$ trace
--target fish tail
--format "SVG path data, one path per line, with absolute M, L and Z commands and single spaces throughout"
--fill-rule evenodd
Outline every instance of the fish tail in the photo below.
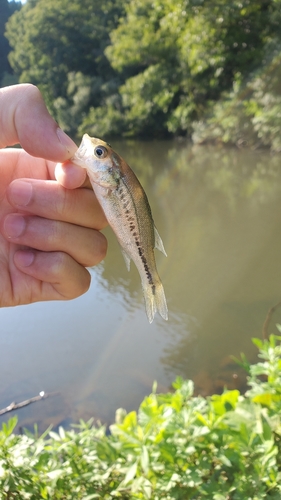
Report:
M 166 320 L 168 320 L 168 310 L 164 290 L 162 283 L 160 281 L 155 285 L 151 286 L 150 284 L 145 284 L 143 287 L 143 292 L 144 294 L 146 311 L 149 322 L 152 323 L 156 312 L 158 311 L 162 317 Z

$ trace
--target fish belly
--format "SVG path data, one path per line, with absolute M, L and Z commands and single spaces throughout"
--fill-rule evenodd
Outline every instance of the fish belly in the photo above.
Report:
M 152 322 L 157 311 L 166 321 L 168 318 L 168 312 L 164 289 L 157 271 L 153 249 L 155 240 L 153 219 L 150 221 L 147 216 L 144 226 L 140 228 L 140 215 L 136 213 L 134 202 L 128 197 L 122 200 L 113 193 L 107 196 L 102 195 L 95 185 L 95 192 L 104 211 L 108 221 L 116 236 L 122 249 L 128 270 L 130 259 L 134 262 L 140 275 L 147 316 L 150 323 Z

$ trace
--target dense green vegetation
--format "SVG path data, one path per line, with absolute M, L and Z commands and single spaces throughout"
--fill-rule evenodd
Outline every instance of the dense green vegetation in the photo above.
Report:
M 3 424 L 0 434 L 0 499 L 76 499 L 90 500 L 95 498 L 112 499 L 175 499 L 242 500 L 281 499 L 281 337 L 271 335 L 268 341 L 253 339 L 259 350 L 260 362 L 250 365 L 243 356 L 241 363 L 247 372 L 249 389 L 245 395 L 241 395 L 238 390 L 224 391 L 222 395 L 214 395 L 206 399 L 193 394 L 193 383 L 179 378 L 174 383 L 175 392 L 166 394 L 157 394 L 155 390 L 141 403 L 138 413 L 119 409 L 116 413 L 116 422 L 111 426 L 109 435 L 104 427 L 81 422 L 77 430 L 66 431 L 60 427 L 58 433 L 49 430 L 42 436 L 28 434 L 18 435 L 13 433 L 17 421 L 16 417 Z
M 10 16 L 18 9 L 20 4 L 14 1 L 8 2 L 8 0 L 0 0 L 0 86 L 8 85 L 16 82 L 16 80 L 12 74 L 12 69 L 9 63 L 8 59 L 8 55 L 10 51 L 10 47 L 7 39 L 4 35 L 5 31 L 5 25 Z
M 8 59 L 15 74 L 21 82 L 29 81 L 40 87 L 51 111 L 63 127 L 72 134 L 87 132 L 94 135 L 105 136 L 171 137 L 180 135 L 189 137 L 198 142 L 214 140 L 241 145 L 266 146 L 276 151 L 281 150 L 281 74 L 281 0 L 170 0 L 84 0 L 28 0 L 26 4 L 10 18 L 6 26 L 6 35 L 12 49 Z

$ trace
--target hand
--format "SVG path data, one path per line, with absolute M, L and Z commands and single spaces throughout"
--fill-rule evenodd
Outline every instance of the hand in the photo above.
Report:
M 23 149 L 6 148 L 0 150 L 0 307 L 31 303 L 38 301 L 72 299 L 88 290 L 90 283 L 90 275 L 86 267 L 94 266 L 104 258 L 107 245 L 105 237 L 98 231 L 108 224 L 92 190 L 87 188 L 87 184 L 85 170 L 66 162 L 72 157 L 77 148 L 71 139 L 59 128 L 48 112 L 38 89 L 30 84 L 23 84 L 0 89 L 0 148 L 20 143 Z

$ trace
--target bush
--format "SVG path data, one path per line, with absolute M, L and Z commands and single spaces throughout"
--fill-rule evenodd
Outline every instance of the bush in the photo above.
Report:
M 65 431 L 62 427 L 57 433 L 48 430 L 43 436 L 27 434 L 21 436 L 13 433 L 17 421 L 16 417 L 4 424 L 0 433 L 0 499 L 78 499 L 89 500 L 97 498 L 110 499 L 184 499 L 240 500 L 281 499 L 281 337 L 271 335 L 269 339 L 264 341 L 253 339 L 259 350 L 260 362 L 250 365 L 243 356 L 240 362 L 248 373 L 249 390 L 242 396 L 238 390 L 226 391 L 222 394 L 205 398 L 193 395 L 193 383 L 178 377 L 174 383 L 174 393 L 156 394 L 156 389 L 141 403 L 138 413 L 119 409 L 116 413 L 116 422 L 111 427 L 109 436 L 104 426 L 93 426 L 91 422 L 80 422 L 76 430 Z
M 210 108 L 210 116 L 201 122 L 193 123 L 194 132 L 193 139 L 195 143 L 218 142 L 225 144 L 258 148 L 269 148 L 275 152 L 281 152 L 281 88 L 280 84 L 281 70 L 281 45 L 277 43 L 269 44 L 267 57 L 260 68 L 248 80 L 246 84 L 241 80 L 241 74 L 237 74 L 237 80 L 233 86 L 233 90 L 225 95 Z

